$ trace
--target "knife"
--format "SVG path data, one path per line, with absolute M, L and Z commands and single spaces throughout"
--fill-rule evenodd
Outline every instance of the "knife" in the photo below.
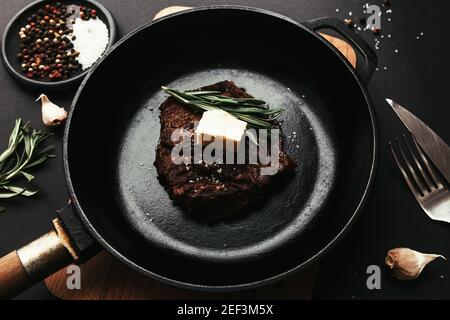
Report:
M 406 127 L 414 136 L 421 147 L 446 179 L 450 184 L 450 148 L 442 138 L 441 138 L 430 128 L 422 121 L 410 112 L 391 99 L 386 99 L 395 112 Z

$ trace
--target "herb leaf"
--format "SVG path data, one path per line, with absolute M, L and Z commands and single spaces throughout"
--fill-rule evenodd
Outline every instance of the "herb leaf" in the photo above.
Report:
M 200 111 L 216 110 L 220 109 L 225 111 L 237 118 L 248 123 L 250 126 L 258 128 L 271 128 L 276 124 L 276 120 L 283 114 L 284 109 L 280 108 L 270 109 L 264 101 L 252 98 L 234 98 L 222 95 L 220 91 L 202 91 L 198 90 L 182 92 L 162 86 L 161 89 L 172 97 L 185 105 Z
M 16 119 L 15 126 L 12 131 L 7 149 L 0 155 L 0 199 L 7 199 L 19 196 L 31 197 L 36 194 L 39 190 L 33 190 L 17 185 L 16 181 L 22 178 L 28 183 L 35 179 L 35 176 L 29 173 L 28 169 L 35 167 L 45 161 L 52 156 L 53 147 L 45 147 L 41 144 L 51 135 L 42 131 L 31 129 L 28 123 L 24 124 L 21 119 Z M 0 207 L 0 212 L 4 211 L 4 208 Z

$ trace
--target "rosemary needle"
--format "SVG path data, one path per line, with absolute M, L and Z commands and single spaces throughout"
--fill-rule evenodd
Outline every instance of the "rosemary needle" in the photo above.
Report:
M 162 86 L 161 89 L 172 97 L 185 105 L 200 111 L 204 111 L 221 109 L 229 113 L 240 120 L 247 122 L 250 126 L 260 128 L 271 128 L 276 124 L 276 120 L 281 116 L 284 111 L 282 108 L 278 108 L 270 109 L 264 101 L 252 98 L 235 98 L 222 95 L 220 91 L 209 91 L 203 90 L 185 91 L 183 92 Z
M 20 178 L 25 179 L 27 184 L 32 181 L 35 177 L 29 173 L 29 170 L 43 163 L 43 162 L 54 155 L 50 155 L 54 147 L 45 147 L 41 144 L 48 138 L 50 134 L 30 128 L 28 123 L 24 124 L 21 119 L 17 119 L 13 130 L 10 137 L 7 149 L 0 155 L 0 199 L 7 199 L 22 195 L 20 196 L 31 197 L 39 191 L 30 189 L 26 186 L 21 186 L 16 184 Z M 0 213 L 6 209 L 0 207 Z

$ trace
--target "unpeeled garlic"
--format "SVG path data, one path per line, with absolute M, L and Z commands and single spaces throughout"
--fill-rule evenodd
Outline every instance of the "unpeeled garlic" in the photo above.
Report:
M 40 100 L 42 104 L 42 117 L 43 123 L 47 126 L 57 126 L 61 124 L 65 121 L 67 117 L 67 113 L 65 109 L 58 106 L 50 101 L 48 97 L 44 94 L 41 94 L 39 98 L 36 101 Z
M 421 253 L 417 251 L 407 248 L 396 248 L 388 251 L 385 260 L 386 265 L 392 270 L 393 274 L 397 279 L 402 280 L 411 280 L 415 279 L 419 276 L 426 265 L 430 262 L 434 260 L 439 257 L 447 260 L 444 256 L 436 254 L 431 254 Z

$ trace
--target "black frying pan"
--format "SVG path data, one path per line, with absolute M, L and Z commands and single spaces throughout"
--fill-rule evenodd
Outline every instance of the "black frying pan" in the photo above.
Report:
M 286 276 L 317 259 L 339 239 L 350 226 L 364 203 L 373 180 L 377 153 L 377 137 L 375 116 L 365 87 L 376 67 L 376 58 L 369 46 L 337 19 L 325 18 L 301 24 L 278 14 L 258 9 L 230 6 L 215 6 L 194 9 L 167 17 L 141 27 L 124 38 L 94 67 L 81 86 L 74 100 L 64 137 L 64 158 L 65 172 L 73 206 L 61 213 L 63 228 L 70 240 L 63 243 L 83 259 L 93 242 L 76 221 L 79 216 L 92 237 L 111 253 L 131 267 L 149 276 L 170 284 L 197 289 L 226 290 L 246 288 L 264 284 Z M 160 90 L 161 85 L 182 89 L 193 89 L 227 79 L 232 80 L 255 96 L 286 109 L 282 124 L 287 152 L 296 159 L 298 166 L 295 176 L 283 185 L 274 186 L 264 203 L 234 219 L 213 224 L 206 223 L 185 213 L 171 201 L 158 180 L 153 162 L 159 137 L 158 107 L 166 97 Z M 339 52 L 314 31 L 321 28 L 332 28 L 357 48 L 360 55 L 356 72 Z

